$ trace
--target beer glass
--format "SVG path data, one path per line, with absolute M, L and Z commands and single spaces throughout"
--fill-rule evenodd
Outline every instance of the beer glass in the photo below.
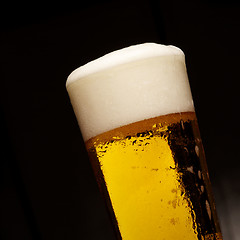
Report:
M 186 70 L 184 53 L 178 47 L 149 43 L 145 43 L 115 51 L 89 63 L 73 71 L 67 79 L 67 90 L 82 133 L 99 188 L 105 200 L 109 214 L 114 225 L 117 239 L 130 240 L 172 240 L 181 239 L 185 240 L 222 239 L 211 189 L 205 157 L 196 117 Z

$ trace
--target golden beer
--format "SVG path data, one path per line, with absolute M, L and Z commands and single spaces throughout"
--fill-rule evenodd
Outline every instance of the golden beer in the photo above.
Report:
M 178 239 L 189 240 L 222 239 L 211 190 L 207 167 L 200 135 L 185 70 L 182 52 L 177 51 L 173 53 L 163 48 L 156 56 L 152 53 L 147 58 L 145 53 L 141 53 L 141 60 L 138 55 L 129 63 L 124 62 L 100 71 L 91 72 L 85 75 L 74 77 L 78 79 L 67 86 L 71 101 L 82 131 L 89 157 L 101 192 L 106 202 L 108 210 L 115 228 L 117 239 L 130 240 L 173 240 Z M 128 78 L 123 83 L 131 85 L 126 87 L 117 81 Z M 121 99 L 125 94 L 130 106 Z M 105 117 L 99 118 L 100 111 L 105 112 Z M 130 103 L 139 100 L 139 106 Z M 149 79 L 146 79 L 146 72 L 150 72 Z M 89 111 L 95 113 L 87 116 Z M 112 106 L 120 106 L 120 110 Z M 147 47 L 142 45 L 140 50 Z M 178 100 L 171 100 L 175 96 Z M 153 50 L 158 50 L 155 45 Z M 169 96 L 168 91 L 173 91 Z M 149 107 L 144 109 L 145 104 Z M 110 107 L 110 112 L 106 114 Z M 134 91 L 131 87 L 135 86 Z

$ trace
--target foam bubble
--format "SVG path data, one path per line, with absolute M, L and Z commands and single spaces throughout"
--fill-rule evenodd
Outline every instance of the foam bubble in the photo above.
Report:
M 126 48 L 110 53 L 79 68 L 72 72 L 68 78 L 67 83 L 67 88 L 83 137 L 85 141 L 102 133 L 124 125 L 158 116 L 179 112 L 194 111 L 191 92 L 186 71 L 184 54 L 179 48 L 150 43 L 146 43 Z

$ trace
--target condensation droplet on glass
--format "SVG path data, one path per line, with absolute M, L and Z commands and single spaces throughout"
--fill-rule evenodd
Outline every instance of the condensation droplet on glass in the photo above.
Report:
M 199 157 L 199 148 L 196 144 L 195 146 L 195 151 L 197 156 Z
M 193 167 L 192 165 L 191 167 L 187 167 L 187 171 L 188 171 L 194 174 Z
M 206 207 L 209 218 L 211 221 L 211 211 L 210 206 L 208 201 L 206 199 Z
M 185 129 L 183 120 L 180 121 L 182 130 L 184 130 Z
M 198 176 L 200 180 L 202 177 L 201 172 L 202 171 L 198 170 Z

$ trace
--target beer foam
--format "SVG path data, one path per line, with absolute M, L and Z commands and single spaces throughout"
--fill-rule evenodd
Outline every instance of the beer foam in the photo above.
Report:
M 66 83 L 66 86 L 79 79 L 90 74 L 98 72 L 112 67 L 118 65 L 138 60 L 143 58 L 147 58 L 156 56 L 173 55 L 184 55 L 183 51 L 176 47 L 171 45 L 167 46 L 153 43 L 144 43 L 146 44 L 141 44 L 128 47 L 115 51 L 105 55 L 82 66 L 73 71 L 69 76 Z
M 122 49 L 108 54 L 81 67 L 72 72 L 69 76 L 66 84 L 70 99 L 85 141 L 102 133 L 134 122 L 173 113 L 184 112 L 193 112 L 194 108 L 186 70 L 184 53 L 178 47 L 150 43 L 146 43 Z

